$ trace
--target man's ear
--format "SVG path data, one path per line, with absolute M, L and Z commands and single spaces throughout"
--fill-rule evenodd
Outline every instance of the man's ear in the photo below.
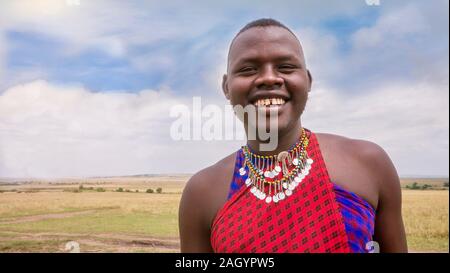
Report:
M 309 92 L 311 91 L 313 79 L 311 74 L 309 70 L 307 70 L 307 72 L 309 80 L 309 85 L 308 92 Z
M 228 80 L 227 74 L 224 74 L 223 76 L 222 85 L 222 89 L 225 95 L 225 97 L 229 100 L 230 100 L 230 96 L 227 84 L 227 80 Z

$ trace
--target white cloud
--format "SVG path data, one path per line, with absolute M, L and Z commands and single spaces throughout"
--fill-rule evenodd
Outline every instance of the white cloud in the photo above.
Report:
M 32 1 L 19 0 L 15 1 L 2 1 L 2 9 L 0 15 L 5 23 L 3 28 L 19 31 L 28 31 L 45 35 L 55 38 L 66 43 L 66 54 L 76 54 L 86 49 L 94 48 L 104 51 L 114 57 L 125 57 L 128 47 L 132 45 L 148 45 L 164 39 L 176 40 L 188 37 L 194 37 L 207 31 L 219 21 L 221 17 L 209 13 L 206 8 L 197 8 L 189 6 L 184 9 L 175 9 L 176 3 L 172 2 L 163 3 L 151 2 L 140 3 L 139 5 L 126 1 L 80 1 L 80 5 L 69 5 L 63 0 L 38 0 Z M 200 14 L 203 20 L 197 19 Z M 203 23 L 208 20 L 208 24 Z
M 449 101 L 448 87 L 426 83 L 418 83 L 414 85 L 408 84 L 390 84 L 375 87 L 369 92 L 349 98 L 340 94 L 338 90 L 326 89 L 313 89 L 303 119 L 303 124 L 315 131 L 328 132 L 353 138 L 369 140 L 381 145 L 390 155 L 401 175 L 448 175 L 449 153 Z
M 342 75 L 342 69 L 345 65 L 342 57 L 338 52 L 338 40 L 334 35 L 320 32 L 318 29 L 310 28 L 302 28 L 295 31 L 296 34 L 302 45 L 307 66 L 311 73 L 313 78 L 313 82 L 314 86 L 320 86 L 328 82 L 332 82 L 336 75 Z
M 380 16 L 373 26 L 359 29 L 352 36 L 352 51 L 346 61 L 349 68 L 348 72 L 353 73 L 360 71 L 380 75 L 375 79 L 387 81 L 391 77 L 408 77 L 411 81 L 424 80 L 448 85 L 448 1 L 435 1 L 432 6 L 427 2 L 411 2 L 392 10 L 388 10 Z
M 387 44 L 396 44 L 399 42 L 404 42 L 403 40 L 406 35 L 421 33 L 428 31 L 425 17 L 416 5 L 406 5 L 408 6 L 384 14 L 376 23 L 374 26 L 359 29 L 353 36 L 354 44 L 356 50 L 360 49 L 365 50 L 382 47 L 386 47 Z
M 51 176 L 110 174 L 145 172 L 147 160 L 153 156 L 152 162 L 156 162 L 158 156 L 154 144 L 165 135 L 168 117 L 167 110 L 176 100 L 163 92 L 144 90 L 137 94 L 117 93 L 94 93 L 79 87 L 54 86 L 42 80 L 10 88 L 0 96 L 0 150 L 2 154 L 1 160 L 3 165 L 2 176 Z
M 6 44 L 4 40 L 3 34 L 0 30 L 0 87 L 2 81 L 5 76 L 5 71 L 6 73 L 5 67 L 4 67 L 6 63 L 5 58 L 6 60 Z
M 170 137 L 170 124 L 176 119 L 169 116 L 171 106 L 181 103 L 190 107 L 193 101 L 176 98 L 168 91 L 143 90 L 138 93 L 98 93 L 74 86 L 59 86 L 43 81 L 36 81 L 10 88 L 0 96 L 0 177 L 55 177 L 138 174 L 142 173 L 193 172 L 219 159 L 224 155 L 238 149 L 242 141 L 209 142 L 205 141 L 173 141 Z M 203 101 L 201 105 L 205 106 L 211 102 Z

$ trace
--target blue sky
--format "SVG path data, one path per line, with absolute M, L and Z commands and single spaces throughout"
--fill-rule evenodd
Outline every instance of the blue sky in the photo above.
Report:
M 79 83 L 92 90 L 102 91 L 121 90 L 136 92 L 146 88 L 159 88 L 164 85 L 183 94 L 186 87 L 190 90 L 201 90 L 204 84 L 196 77 L 213 69 L 223 62 L 215 51 L 219 48 L 224 49 L 228 44 L 234 33 L 248 21 L 262 17 L 271 17 L 271 2 L 252 1 L 259 7 L 255 10 L 249 3 L 247 7 L 232 1 L 227 5 L 212 6 L 208 7 L 200 1 L 185 12 L 181 2 L 170 5 L 157 5 L 158 12 L 140 14 L 138 30 L 133 34 L 152 36 L 152 13 L 169 22 L 169 28 L 177 28 L 178 24 L 195 25 L 204 24 L 202 32 L 179 36 L 175 33 L 169 37 L 163 37 L 154 41 L 132 42 L 127 43 L 127 38 L 134 30 L 134 24 L 125 26 L 130 32 L 121 28 L 119 24 L 115 27 L 111 26 L 105 32 L 118 42 L 125 52 L 116 54 L 99 46 L 89 45 L 89 41 L 83 41 L 82 48 L 77 54 L 67 54 L 66 49 L 71 46 L 72 41 L 58 36 L 58 33 L 47 33 L 43 30 L 9 28 L 5 32 L 5 39 L 9 46 L 6 62 L 7 69 L 13 71 L 9 76 L 13 78 L 16 72 L 32 69 L 45 72 L 45 77 L 39 77 L 54 82 L 68 83 L 67 82 Z M 354 1 L 352 11 L 339 13 L 338 5 L 333 5 L 337 10 L 321 20 L 302 15 L 302 5 L 297 1 L 287 1 L 285 7 L 276 12 L 277 16 L 272 15 L 294 29 L 310 27 L 339 37 L 338 51 L 344 55 L 351 50 L 350 40 L 352 34 L 361 28 L 371 26 L 380 15 L 382 7 L 368 8 L 364 1 Z M 108 14 L 112 17 L 133 16 L 137 10 L 148 6 L 139 1 L 128 4 L 129 13 Z M 85 3 L 81 0 L 79 5 L 67 5 L 66 9 L 73 10 L 82 13 Z M 289 10 L 291 6 L 297 7 L 299 12 L 298 17 Z M 3 83 L 4 88 L 17 82 L 12 79 Z M 322 8 L 315 6 L 307 8 L 319 13 Z M 209 21 L 208 16 L 219 13 L 218 18 Z M 114 40 L 101 46 L 114 47 Z M 105 33 L 99 32 L 92 35 L 105 35 Z M 83 31 L 84 27 L 79 26 L 79 31 Z M 323 9 L 328 5 L 323 1 Z M 157 32 L 165 32 L 163 27 Z M 160 59 L 155 62 L 156 55 Z M 209 14 L 205 19 L 204 14 Z M 241 6 L 240 10 L 235 6 Z
M 112 175 L 159 172 L 194 172 L 236 150 L 243 141 L 214 142 L 174 142 L 168 139 L 170 119 L 167 109 L 174 103 L 190 104 L 193 96 L 201 96 L 206 103 L 227 104 L 220 88 L 220 79 L 226 68 L 226 55 L 230 40 L 241 27 L 251 20 L 268 16 L 284 23 L 298 35 L 303 45 L 308 66 L 315 79 L 312 94 L 303 121 L 311 129 L 371 140 L 381 145 L 392 158 L 401 176 L 418 175 L 448 176 L 448 111 L 448 1 L 380 1 L 380 6 L 368 6 L 365 0 L 337 1 L 225 1 L 142 1 L 58 0 L 14 1 L 0 0 L 0 172 L 0 176 L 37 176 L 44 177 L 67 176 Z M 181 152 L 186 155 L 175 160 L 168 156 Z

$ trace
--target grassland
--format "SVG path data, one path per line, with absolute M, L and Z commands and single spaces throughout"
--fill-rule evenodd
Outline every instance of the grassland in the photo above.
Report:
M 179 252 L 178 225 L 178 207 L 183 187 L 189 176 L 171 176 L 159 177 L 100 178 L 84 179 L 69 179 L 53 181 L 40 180 L 18 181 L 3 181 L 0 185 L 0 252 L 66 252 L 66 242 L 75 241 L 79 243 L 81 252 Z M 443 187 L 444 180 L 432 179 L 403 179 L 402 183 L 403 187 L 417 182 L 419 186 L 425 184 L 432 185 L 426 190 L 403 190 L 403 213 L 409 248 L 412 252 L 448 252 L 449 200 L 449 192 Z M 159 186 L 163 193 L 146 193 L 147 189 L 156 190 Z M 125 192 L 117 192 L 117 188 L 122 188 Z M 103 191 L 98 191 L 100 187 Z

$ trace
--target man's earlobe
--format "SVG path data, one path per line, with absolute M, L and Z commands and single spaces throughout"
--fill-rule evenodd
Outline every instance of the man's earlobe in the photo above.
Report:
M 311 91 L 313 79 L 311 74 L 309 70 L 307 70 L 308 77 L 309 81 L 309 85 L 308 92 L 309 92 Z
M 227 82 L 227 74 L 224 74 L 223 76 L 222 85 L 222 89 L 224 93 L 226 98 L 229 100 L 230 100 L 229 89 L 228 91 Z

